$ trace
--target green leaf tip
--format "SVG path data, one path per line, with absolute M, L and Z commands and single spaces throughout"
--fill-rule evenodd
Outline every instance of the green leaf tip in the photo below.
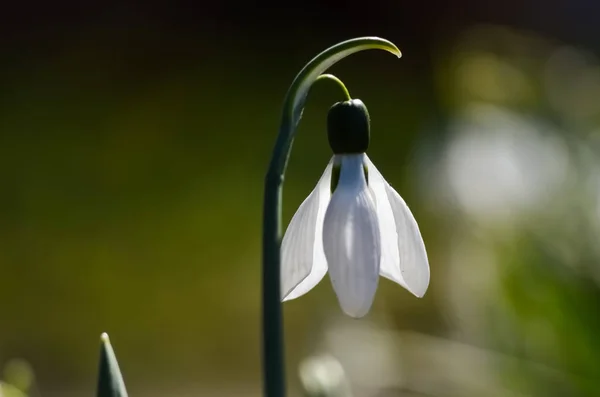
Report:
M 102 333 L 101 338 L 101 347 L 98 378 L 97 393 L 97 397 L 126 397 L 128 396 L 116 357 L 107 333 Z

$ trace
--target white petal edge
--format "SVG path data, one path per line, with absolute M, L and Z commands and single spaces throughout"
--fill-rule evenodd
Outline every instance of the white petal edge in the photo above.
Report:
M 331 196 L 330 187 L 333 161 L 332 157 L 315 188 L 299 207 L 289 224 L 282 241 L 281 252 L 281 288 L 283 301 L 291 300 L 302 296 L 318 284 L 327 272 L 327 264 L 323 248 L 322 238 L 323 220 Z
M 427 290 L 430 278 L 430 270 L 426 250 L 417 222 L 402 197 L 391 187 L 369 158 L 365 154 L 369 184 L 374 194 L 376 203 L 382 243 L 381 275 L 399 284 L 417 297 L 423 297 Z
M 379 228 L 375 204 L 366 183 L 363 165 L 364 154 L 358 155 L 341 155 L 341 168 L 339 181 L 326 211 L 323 228 L 323 238 L 324 250 L 329 268 L 330 279 L 342 310 L 351 317 L 358 318 L 365 316 L 370 310 L 378 284 L 381 254 Z

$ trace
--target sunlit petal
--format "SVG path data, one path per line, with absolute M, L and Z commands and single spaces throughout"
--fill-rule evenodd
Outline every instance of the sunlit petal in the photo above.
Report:
M 324 219 L 323 234 L 324 251 L 328 262 L 331 281 L 343 311 L 350 316 L 358 318 L 367 314 L 373 302 L 378 283 L 381 253 L 379 228 L 374 200 L 366 184 L 363 165 L 364 154 L 358 155 L 341 155 L 341 163 L 340 180 L 333 194 Z
M 400 259 L 400 269 L 408 290 L 416 296 L 423 297 L 429 285 L 430 276 L 430 272 L 427 254 L 424 243 L 418 225 L 409 208 L 399 194 L 387 183 L 386 191 L 394 216 L 398 237 L 398 247 Z
M 365 163 L 367 166 L 368 184 L 374 195 L 375 199 L 378 220 L 380 229 L 382 253 L 380 270 L 380 274 L 385 277 L 396 282 L 408 290 L 408 287 L 404 281 L 400 267 L 400 258 L 398 248 L 398 237 L 395 220 L 391 205 L 387 196 L 386 189 L 387 183 L 370 159 L 365 154 Z
M 381 174 L 370 160 L 366 158 L 368 173 L 369 185 L 375 196 L 378 218 L 381 230 L 382 250 L 381 275 L 399 284 L 418 297 L 422 297 L 425 293 L 429 284 L 430 273 L 427 255 L 423 240 L 417 223 L 407 205 L 401 197 L 385 180 Z
M 313 288 L 323 278 L 327 271 L 327 264 L 323 250 L 322 228 L 324 216 L 331 196 L 330 187 L 333 159 L 331 159 L 316 187 L 300 206 L 290 222 L 283 239 L 281 250 L 281 281 L 282 297 L 284 301 L 294 299 L 301 296 Z

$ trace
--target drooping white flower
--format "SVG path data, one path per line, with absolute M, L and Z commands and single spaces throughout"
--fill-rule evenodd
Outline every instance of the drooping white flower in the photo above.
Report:
M 380 275 L 397 283 L 419 298 L 427 291 L 430 275 L 427 254 L 417 223 L 403 199 L 386 181 L 365 153 L 334 154 L 313 192 L 303 202 L 291 220 L 282 242 L 281 273 L 282 300 L 286 301 L 302 296 L 318 284 L 329 270 L 330 278 L 342 310 L 351 317 L 360 318 L 367 314 L 373 302 Z

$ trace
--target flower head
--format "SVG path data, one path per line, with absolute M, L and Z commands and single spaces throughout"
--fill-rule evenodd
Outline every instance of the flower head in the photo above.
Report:
M 426 250 L 417 223 L 403 199 L 386 181 L 365 153 L 369 144 L 369 117 L 367 109 L 361 101 L 356 99 L 335 104 L 328 114 L 328 132 L 329 142 L 334 154 L 317 185 L 301 205 L 291 220 L 282 242 L 281 275 L 282 300 L 286 301 L 300 297 L 312 289 L 328 272 L 342 310 L 351 317 L 360 318 L 367 314 L 373 302 L 380 275 L 397 283 L 419 298 L 426 293 L 429 282 L 429 267 Z

